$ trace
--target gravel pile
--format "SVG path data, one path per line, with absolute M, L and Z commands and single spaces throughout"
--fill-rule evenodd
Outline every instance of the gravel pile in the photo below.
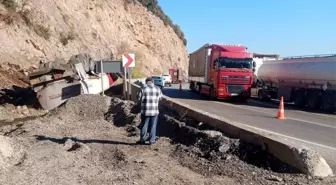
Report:
M 76 116 L 82 117 L 86 119 L 101 119 L 104 115 L 109 109 L 111 98 L 107 96 L 96 95 L 86 94 L 82 94 L 84 95 L 77 96 L 70 99 L 66 102 L 64 106 L 59 107 L 53 114 L 60 114 L 70 116 Z

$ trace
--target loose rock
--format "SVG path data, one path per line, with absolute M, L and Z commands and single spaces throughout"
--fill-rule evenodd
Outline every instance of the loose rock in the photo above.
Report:
M 301 163 L 302 169 L 300 169 L 304 171 L 309 175 L 319 177 L 333 176 L 333 172 L 329 165 L 326 163 L 325 159 L 323 159 L 321 155 L 316 152 L 316 151 L 305 148 L 300 148 L 298 149 L 294 148 L 293 151 L 298 159 Z
M 67 139 L 64 145 L 64 150 L 68 151 L 72 151 L 77 149 L 80 148 L 80 144 L 76 142 L 71 139 Z
M 266 177 L 267 180 L 281 182 L 283 181 L 283 179 L 277 176 L 271 175 L 270 177 Z
M 204 133 L 208 135 L 208 136 L 213 138 L 214 137 L 218 136 L 222 136 L 222 133 L 218 131 L 205 130 L 204 132 L 203 130 Z

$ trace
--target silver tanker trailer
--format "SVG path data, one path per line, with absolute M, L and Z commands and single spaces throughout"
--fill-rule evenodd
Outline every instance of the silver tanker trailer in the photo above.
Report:
M 335 112 L 336 108 L 336 54 L 331 55 L 305 56 L 282 58 L 276 58 L 269 60 L 263 60 L 255 74 L 256 80 L 255 79 L 256 84 L 252 94 L 256 94 L 261 100 L 278 99 L 282 96 L 284 97 L 284 101 L 292 102 L 301 107 L 308 107 L 312 109 L 321 109 L 328 112 Z

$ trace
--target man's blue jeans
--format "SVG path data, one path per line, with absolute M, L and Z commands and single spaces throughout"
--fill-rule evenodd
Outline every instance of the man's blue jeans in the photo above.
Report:
M 149 116 L 141 115 L 141 126 L 140 141 L 144 141 L 146 140 L 146 136 L 149 124 L 150 124 L 150 143 L 155 143 L 156 134 L 156 130 L 157 124 L 158 116 Z

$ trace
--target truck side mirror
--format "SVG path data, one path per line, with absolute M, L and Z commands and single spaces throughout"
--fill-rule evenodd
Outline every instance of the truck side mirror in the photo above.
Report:
M 254 60 L 252 64 L 253 66 L 254 69 L 256 66 L 256 62 Z

